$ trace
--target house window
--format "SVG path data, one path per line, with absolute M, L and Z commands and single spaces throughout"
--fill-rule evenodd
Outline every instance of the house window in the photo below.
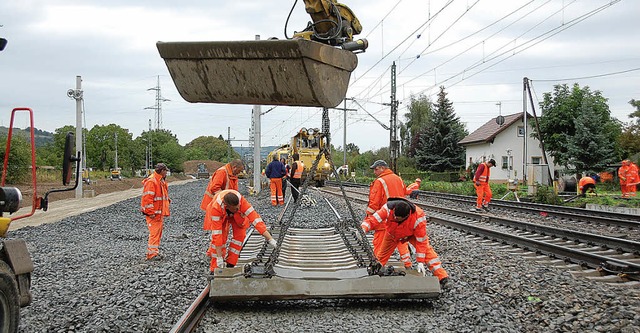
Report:
M 518 137 L 524 137 L 525 133 L 525 129 L 524 126 L 518 126 L 517 129 L 517 133 Z
M 502 156 L 502 169 L 508 169 L 508 165 L 509 157 L 507 156 Z
M 537 165 L 541 164 L 542 160 L 542 158 L 540 157 L 531 157 L 531 164 Z

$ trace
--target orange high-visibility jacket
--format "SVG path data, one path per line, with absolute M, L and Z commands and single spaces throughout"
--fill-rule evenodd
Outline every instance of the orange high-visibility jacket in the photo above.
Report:
M 251 205 L 238 191 L 232 190 L 224 190 L 217 193 L 207 208 L 205 215 L 205 219 L 204 230 L 212 230 L 213 242 L 214 246 L 222 246 L 226 244 L 227 239 L 223 237 L 223 233 L 228 223 L 233 223 L 231 227 L 240 227 L 246 229 L 251 225 L 261 234 L 267 231 L 267 227 L 260 216 Z M 222 198 L 228 193 L 233 193 L 238 196 L 240 202 L 238 211 L 229 215 Z
M 618 177 L 621 185 L 625 185 L 627 181 L 627 173 L 629 170 L 629 166 L 625 164 L 623 164 L 618 170 Z
M 410 195 L 414 190 L 419 190 L 420 185 L 416 182 L 414 182 L 406 187 L 406 195 Z
M 141 211 L 148 216 L 155 215 L 170 216 L 169 203 L 168 186 L 166 182 L 159 173 L 154 172 L 153 174 L 143 180 L 143 191 L 141 199 Z
M 228 189 L 238 190 L 238 177 L 233 175 L 231 166 L 230 164 L 226 164 L 215 171 L 211 178 L 209 182 L 206 190 L 202 199 L 200 208 L 203 210 L 206 210 L 208 205 L 212 200 L 217 192 Z
M 377 230 L 382 224 L 386 229 L 386 233 L 399 242 L 405 243 L 411 239 L 411 237 L 415 237 L 416 241 L 416 258 L 417 262 L 426 263 L 426 253 L 428 241 L 426 226 L 427 220 L 424 212 L 420 207 L 416 207 L 415 211 L 410 213 L 409 217 L 401 223 L 395 222 L 395 213 L 385 203 L 381 208 L 372 215 L 366 217 L 361 226 L 365 233 L 371 230 Z
M 368 206 L 366 210 L 366 215 L 371 215 L 383 206 L 387 202 L 388 198 L 395 197 L 404 197 L 406 192 L 404 183 L 400 177 L 393 173 L 392 169 L 387 169 L 381 173 L 380 176 L 373 181 L 370 186 L 369 199 Z
M 488 162 L 482 162 L 478 167 L 474 176 L 473 180 L 474 182 L 478 181 L 481 183 L 488 183 L 490 175 L 490 168 L 487 163 Z
M 292 178 L 300 179 L 304 170 L 304 166 L 303 162 L 298 160 L 299 161 L 294 161 L 294 163 L 291 171 L 293 172 Z
M 590 184 L 596 185 L 596 181 L 591 177 L 587 176 L 580 178 L 578 186 L 580 191 L 582 191 L 585 185 Z

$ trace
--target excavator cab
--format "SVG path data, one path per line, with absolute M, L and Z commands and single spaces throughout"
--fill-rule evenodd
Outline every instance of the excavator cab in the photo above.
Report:
M 158 42 L 157 47 L 181 96 L 188 102 L 260 105 L 285 105 L 289 106 L 336 107 L 345 97 L 351 73 L 357 66 L 356 53 L 363 52 L 368 45 L 366 39 L 352 40 L 362 29 L 361 24 L 350 9 L 334 0 L 305 0 L 305 9 L 312 19 L 304 30 L 294 34 L 292 39 L 280 40 L 276 39 L 245 41 L 175 42 Z

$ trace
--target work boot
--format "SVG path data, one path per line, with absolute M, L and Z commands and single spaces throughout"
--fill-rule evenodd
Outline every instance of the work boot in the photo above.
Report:
M 474 212 L 478 212 L 482 211 L 482 207 L 473 207 L 475 208 L 471 208 L 470 211 Z
M 449 282 L 449 277 L 446 277 L 444 278 L 439 281 L 441 289 L 448 289 L 447 286 Z

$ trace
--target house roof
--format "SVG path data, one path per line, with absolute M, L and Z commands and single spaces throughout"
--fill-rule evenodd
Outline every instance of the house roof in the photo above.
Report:
M 467 145 L 477 143 L 488 143 L 492 141 L 498 134 L 505 130 L 514 123 L 522 119 L 522 113 L 513 114 L 504 116 L 504 122 L 502 126 L 498 125 L 496 121 L 497 117 L 495 117 L 467 136 L 460 141 L 459 142 L 460 145 Z M 529 113 L 528 118 L 532 117 Z

